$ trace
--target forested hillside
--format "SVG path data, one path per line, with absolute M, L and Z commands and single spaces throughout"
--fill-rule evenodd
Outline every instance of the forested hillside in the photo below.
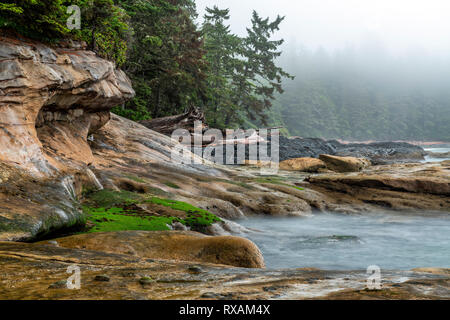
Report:
M 282 54 L 278 49 L 284 40 L 271 40 L 284 18 L 279 16 L 273 20 L 261 17 L 255 10 L 248 20 L 247 35 L 242 37 L 232 33 L 227 22 L 230 16 L 230 9 L 208 8 L 201 25 L 196 22 L 197 15 L 195 2 L 191 0 L 49 0 L 42 1 L 26 0 L 14 1 L 2 0 L 0 4 L 0 30 L 51 43 L 69 39 L 85 41 L 90 49 L 102 57 L 113 61 L 126 72 L 132 81 L 137 96 L 125 105 L 114 107 L 114 112 L 134 120 L 140 120 L 176 114 L 197 106 L 204 110 L 209 123 L 215 128 L 232 128 L 243 126 L 247 120 L 265 122 L 266 111 L 270 109 L 275 93 L 282 93 L 282 79 L 291 76 L 276 65 L 275 60 Z M 73 11 L 66 9 L 75 4 L 80 10 L 81 23 L 80 28 L 69 28 L 66 21 L 73 21 Z
M 271 119 L 270 123 L 274 125 L 286 125 L 291 135 L 360 140 L 429 140 L 450 141 L 450 60 L 433 58 L 420 51 L 411 51 L 401 58 L 390 55 L 381 46 L 368 49 L 347 49 L 330 53 L 322 49 L 312 52 L 304 48 L 287 50 L 281 65 L 297 77 L 292 81 L 284 81 L 285 93 L 278 96 L 270 115 Z
M 368 139 L 385 140 L 403 139 L 412 140 L 450 140 L 450 59 L 439 61 L 419 51 L 411 52 L 402 57 L 391 56 L 379 45 L 329 52 L 318 50 L 314 52 L 287 44 L 276 36 L 285 18 L 278 16 L 272 20 L 260 16 L 255 10 L 249 18 L 245 36 L 232 33 L 229 22 L 232 11 L 216 7 L 206 8 L 206 14 L 199 19 L 194 0 L 22 0 L 16 1 L 0 0 L 0 27 L 2 31 L 50 43 L 71 39 L 87 42 L 88 48 L 102 57 L 116 62 L 132 81 L 137 96 L 131 101 L 114 108 L 114 112 L 134 120 L 140 120 L 179 114 L 193 107 L 204 109 L 209 126 L 217 128 L 231 128 L 257 126 L 286 126 L 284 133 L 298 136 L 364 140 Z M 81 10 L 81 28 L 69 30 L 66 23 L 71 15 L 66 8 L 76 4 Z

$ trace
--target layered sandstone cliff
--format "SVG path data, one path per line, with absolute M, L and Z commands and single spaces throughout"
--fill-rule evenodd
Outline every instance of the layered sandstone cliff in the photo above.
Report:
M 123 72 L 115 68 L 113 63 L 97 57 L 94 53 L 75 46 L 68 48 L 53 48 L 39 43 L 8 38 L 0 38 L 0 161 L 20 167 L 37 176 L 54 174 L 68 165 L 73 166 L 88 164 L 94 160 L 87 142 L 87 137 L 109 121 L 109 109 L 123 103 L 134 95 L 130 82 Z
M 106 124 L 110 118 L 109 110 L 116 105 L 123 103 L 134 95 L 130 81 L 123 72 L 115 68 L 114 64 L 98 57 L 92 52 L 85 50 L 78 45 L 52 47 L 36 42 L 15 38 L 0 37 L 0 232 L 2 240 L 25 240 L 43 233 L 84 222 L 83 217 L 74 198 L 81 192 L 82 184 L 87 168 L 94 160 L 88 141 L 88 136 Z

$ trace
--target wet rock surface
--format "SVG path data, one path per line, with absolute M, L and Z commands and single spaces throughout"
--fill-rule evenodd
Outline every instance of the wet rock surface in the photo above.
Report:
M 426 153 L 422 147 L 402 142 L 378 142 L 367 144 L 354 143 L 348 144 L 342 144 L 335 142 L 334 143 L 337 150 L 335 155 L 342 156 L 350 156 L 360 158 L 365 158 L 370 160 L 375 164 L 387 164 L 399 162 L 418 161 L 424 160 Z
M 336 146 L 332 143 L 318 138 L 287 138 L 281 135 L 279 139 L 280 151 L 279 150 L 280 161 L 298 158 L 310 157 L 311 158 L 318 158 L 322 154 L 335 154 L 337 150 Z
M 427 152 L 427 155 L 430 157 L 439 159 L 450 158 L 450 152 L 444 152 L 440 153 L 436 152 Z
M 83 250 L 62 248 L 40 244 L 4 243 L 0 244 L 0 266 L 3 274 L 0 280 L 0 299 L 116 299 L 131 300 L 154 299 L 226 299 L 230 300 L 244 299 L 384 299 L 450 299 L 448 269 L 441 270 L 438 274 L 427 271 L 383 271 L 381 290 L 367 290 L 367 275 L 365 271 L 325 271 L 314 269 L 274 270 L 252 270 L 219 266 L 208 264 L 196 264 L 202 272 L 191 272 L 192 264 L 172 261 L 140 258 L 128 255 L 107 253 L 100 251 Z M 66 269 L 70 266 L 78 266 L 80 270 L 80 289 L 72 290 L 64 286 L 69 276 Z M 97 281 L 98 277 L 109 278 L 109 281 Z
M 306 177 L 307 186 L 319 192 L 327 194 L 333 198 L 351 202 L 356 205 L 360 203 L 382 208 L 397 210 L 434 210 L 446 212 L 450 212 L 450 167 L 445 163 L 437 163 L 433 164 L 401 164 L 386 166 L 377 166 L 369 168 L 360 173 L 340 174 L 328 174 Z
M 282 172 L 274 176 L 262 175 L 258 168 L 225 167 L 209 163 L 188 152 L 189 164 L 173 161 L 178 142 L 134 122 L 109 113 L 110 108 L 122 103 L 133 95 L 129 80 L 112 64 L 81 48 L 52 48 L 36 43 L 0 38 L 0 127 L 0 241 L 36 241 L 45 237 L 53 240 L 37 244 L 9 242 L 0 242 L 0 298 L 7 299 L 181 299 L 215 298 L 220 299 L 279 299 L 360 297 L 365 298 L 448 298 L 448 275 L 419 272 L 414 273 L 396 272 L 386 275 L 386 289 L 385 293 L 364 291 L 366 272 L 340 273 L 316 270 L 252 271 L 215 265 L 210 263 L 246 267 L 263 267 L 263 261 L 258 249 L 250 241 L 226 236 L 246 231 L 230 220 L 256 215 L 277 216 L 305 216 L 317 211 L 357 213 L 389 208 L 393 210 L 430 209 L 442 212 L 449 212 L 448 161 L 441 164 L 396 165 L 367 168 L 360 173 L 346 174 Z M 182 201 L 217 215 L 223 219 L 204 228 L 203 233 L 222 237 L 207 237 L 185 231 L 168 231 L 152 234 L 130 231 L 108 234 L 88 234 L 59 239 L 61 234 L 79 232 L 69 228 L 85 226 L 86 215 L 81 208 L 88 195 L 103 189 L 109 192 Z M 321 154 L 336 155 L 345 148 L 352 156 L 399 160 L 421 152 L 407 145 L 388 144 L 373 146 L 342 146 L 336 142 L 317 139 L 296 139 L 286 141 L 280 138 L 282 159 L 305 157 L 317 157 Z M 121 208 L 158 218 L 179 218 L 180 210 L 158 204 L 138 203 L 123 204 Z M 82 272 L 82 288 L 74 291 L 63 287 L 69 265 L 79 265 Z M 178 221 L 171 220 L 173 228 L 189 229 Z M 407 276 L 417 282 L 395 282 Z M 183 219 L 193 218 L 188 216 L 189 210 L 183 211 Z M 354 153 L 353 147 L 366 153 Z

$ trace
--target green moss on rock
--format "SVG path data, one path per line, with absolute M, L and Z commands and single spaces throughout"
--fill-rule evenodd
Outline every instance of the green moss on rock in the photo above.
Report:
M 165 182 L 164 184 L 169 187 L 175 189 L 180 189 L 180 185 L 179 187 L 177 184 L 170 182 Z
M 84 207 L 85 212 L 87 215 L 89 221 L 95 226 L 88 232 L 102 232 L 119 231 L 130 230 L 153 231 L 159 231 L 170 230 L 169 225 L 173 223 L 176 218 L 168 217 L 142 217 L 133 215 L 133 212 L 129 212 L 122 208 L 115 207 L 107 209 L 103 208 L 98 208 Z
M 116 206 L 129 205 L 141 202 L 141 201 L 145 200 L 145 196 L 137 193 L 126 191 L 117 191 L 106 189 L 88 194 L 85 203 L 92 206 L 97 207 L 107 207 L 105 208 Z
M 196 207 L 184 202 L 156 197 L 148 194 L 141 194 L 125 191 L 103 190 L 90 194 L 83 207 L 85 213 L 89 222 L 92 227 L 88 232 L 100 232 L 132 230 L 155 231 L 169 230 L 172 223 L 178 222 L 193 229 L 202 229 L 222 220 L 208 211 Z M 183 218 L 168 216 L 156 216 L 140 211 L 136 204 L 151 204 L 157 206 L 164 206 L 183 213 Z
M 137 176 L 133 175 L 125 175 L 125 177 L 136 182 L 141 183 L 146 183 L 147 181 Z

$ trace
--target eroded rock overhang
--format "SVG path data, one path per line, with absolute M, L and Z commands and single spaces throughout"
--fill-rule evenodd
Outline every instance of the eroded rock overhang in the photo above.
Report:
M 113 107 L 122 104 L 135 95 L 128 77 L 111 62 L 100 58 L 93 52 L 85 50 L 79 45 L 75 44 L 65 47 L 51 47 L 40 43 L 19 39 L 0 37 L 0 160 L 21 168 L 36 176 L 49 176 L 68 167 L 83 166 L 93 161 L 92 153 L 87 142 L 88 136 L 106 124 L 110 118 L 109 110 Z

